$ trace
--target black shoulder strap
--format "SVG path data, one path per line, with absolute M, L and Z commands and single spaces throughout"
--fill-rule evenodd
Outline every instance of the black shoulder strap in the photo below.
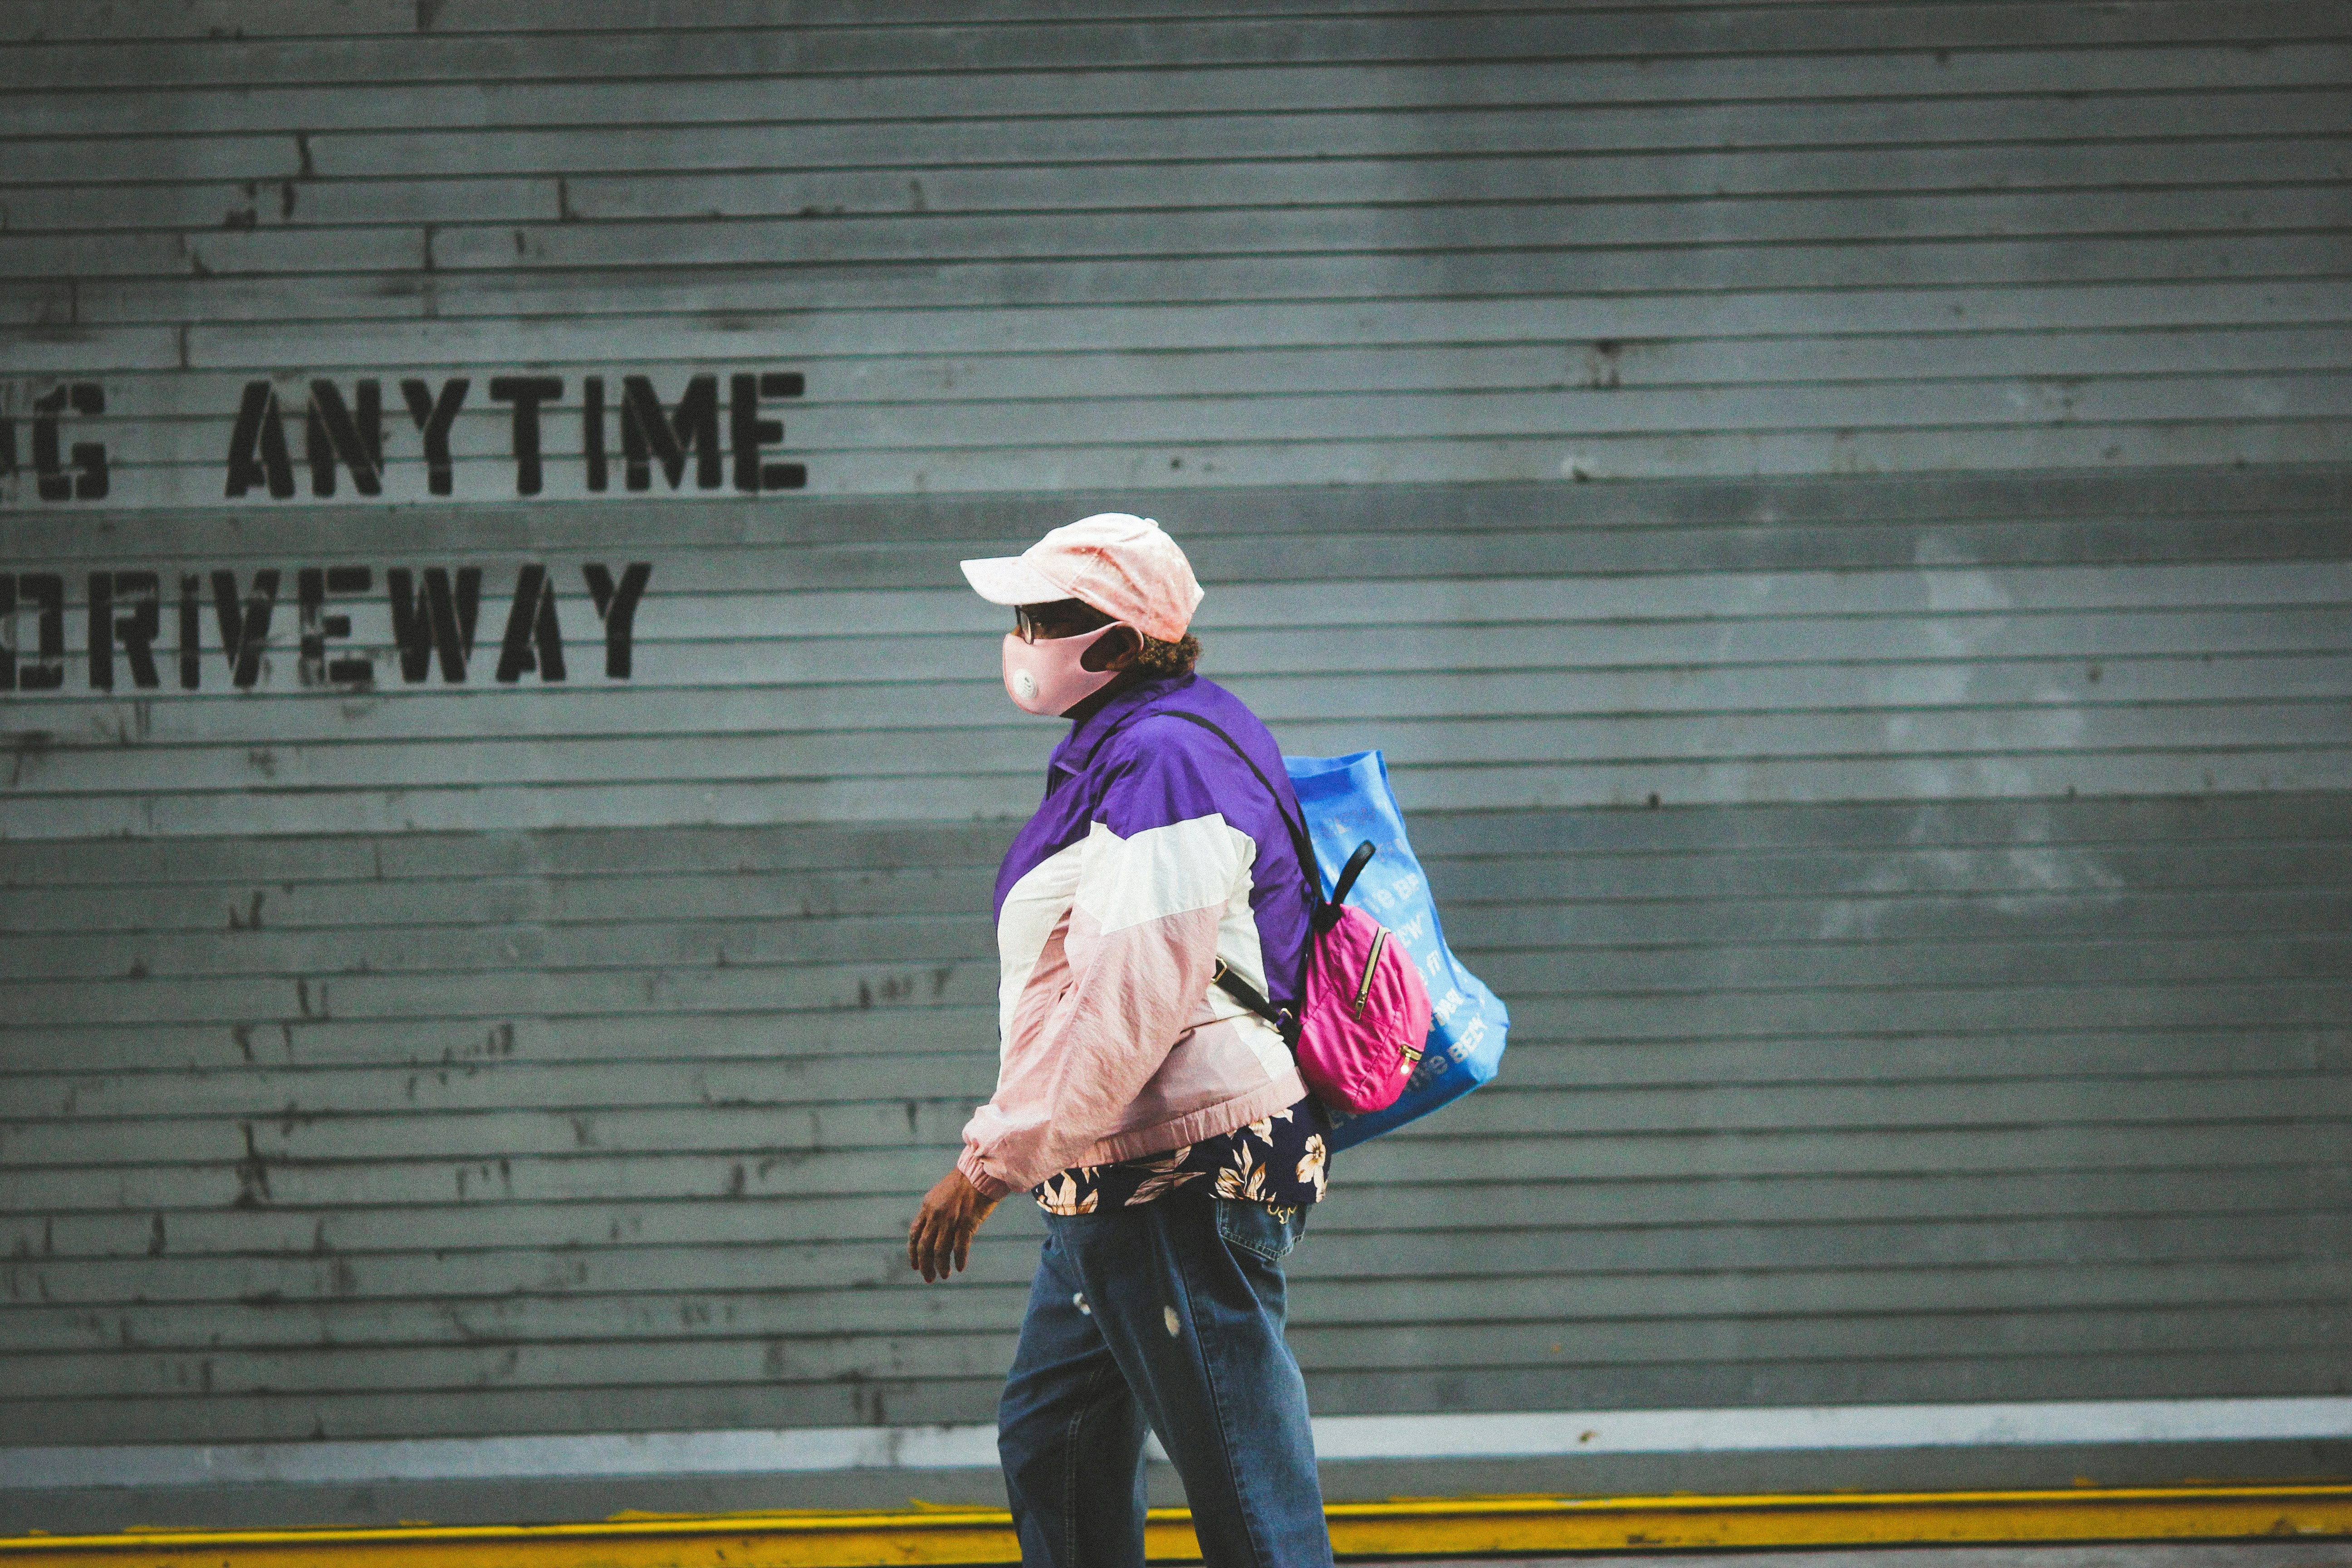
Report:
M 1343 903 L 1361 871 L 1374 857 L 1377 846 L 1368 840 L 1360 844 L 1336 879 L 1333 893 L 1328 900 L 1323 898 L 1312 844 L 1302 819 L 1294 819 L 1282 805 L 1281 796 L 1266 775 L 1233 738 L 1212 721 L 1187 710 L 1158 710 L 1159 715 L 1184 719 L 1215 733 L 1252 771 L 1266 789 L 1291 836 L 1302 872 L 1322 923 Z
M 1180 710 L 1158 710 L 1153 715 L 1182 719 L 1214 733 L 1247 765 L 1267 792 L 1290 835 L 1313 910 L 1310 918 L 1315 929 L 1323 931 L 1337 921 L 1339 907 L 1365 865 L 1374 857 L 1375 847 L 1370 840 L 1360 845 L 1340 874 L 1331 899 L 1323 899 L 1312 843 L 1302 818 L 1293 818 L 1269 777 L 1223 729 L 1201 715 Z M 1272 1023 L 1295 1045 L 1296 1021 L 1287 1012 L 1275 1009 L 1268 999 L 1231 972 L 1220 959 L 1213 981 L 1251 1012 Z
M 1290 836 L 1302 874 L 1307 879 L 1317 905 L 1323 903 L 1310 837 L 1302 820 L 1294 818 L 1284 805 L 1278 791 L 1262 769 L 1226 731 L 1208 719 L 1182 710 L 1159 710 L 1155 715 L 1184 720 L 1206 730 L 1223 741 L 1257 778 L 1269 795 Z

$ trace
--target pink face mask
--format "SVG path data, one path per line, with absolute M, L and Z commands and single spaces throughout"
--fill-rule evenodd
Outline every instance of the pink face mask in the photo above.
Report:
M 1114 669 L 1087 670 L 1081 661 L 1087 649 L 1122 623 L 1116 622 L 1089 633 L 1029 642 L 1014 632 L 1004 638 L 1003 663 L 1004 684 L 1013 702 L 1027 713 L 1058 716 L 1118 679 Z

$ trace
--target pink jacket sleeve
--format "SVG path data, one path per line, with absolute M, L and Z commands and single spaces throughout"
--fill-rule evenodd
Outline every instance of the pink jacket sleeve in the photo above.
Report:
M 959 1169 L 989 1197 L 1028 1188 L 1067 1167 L 1114 1128 L 1193 1020 L 1212 981 L 1221 921 L 1256 850 L 1252 839 L 1214 815 L 1136 826 L 1170 814 L 1161 804 L 1198 790 L 1171 789 L 1161 773 L 1192 767 L 1182 752 L 1171 749 L 1114 784 L 1088 837 L 1065 852 L 1080 856 L 1073 904 L 1064 926 L 1048 941 L 1013 1008 L 993 1096 L 968 1122 Z

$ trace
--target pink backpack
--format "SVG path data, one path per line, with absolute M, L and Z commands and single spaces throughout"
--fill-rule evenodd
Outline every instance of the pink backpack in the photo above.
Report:
M 1319 1100 L 1357 1115 L 1384 1110 L 1398 1100 L 1420 1058 L 1432 1025 L 1432 1004 L 1423 976 L 1400 942 L 1366 910 L 1344 904 L 1351 887 L 1377 851 L 1370 840 L 1360 845 L 1338 876 L 1330 900 L 1322 898 L 1314 851 L 1304 823 L 1293 818 L 1272 783 L 1241 747 L 1216 724 L 1190 711 L 1162 710 L 1158 712 L 1198 724 L 1223 740 L 1266 787 L 1291 836 L 1311 900 L 1309 945 L 1298 1016 L 1273 1007 L 1267 999 L 1219 963 L 1213 983 L 1255 1014 L 1276 1025 L 1291 1047 L 1302 1078 Z

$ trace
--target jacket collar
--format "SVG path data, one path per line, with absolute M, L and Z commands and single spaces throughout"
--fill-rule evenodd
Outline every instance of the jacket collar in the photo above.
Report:
M 1199 679 L 1192 673 L 1146 680 L 1123 691 L 1075 727 L 1052 752 L 1048 773 L 1076 775 L 1104 739 L 1146 705 L 1191 687 Z

